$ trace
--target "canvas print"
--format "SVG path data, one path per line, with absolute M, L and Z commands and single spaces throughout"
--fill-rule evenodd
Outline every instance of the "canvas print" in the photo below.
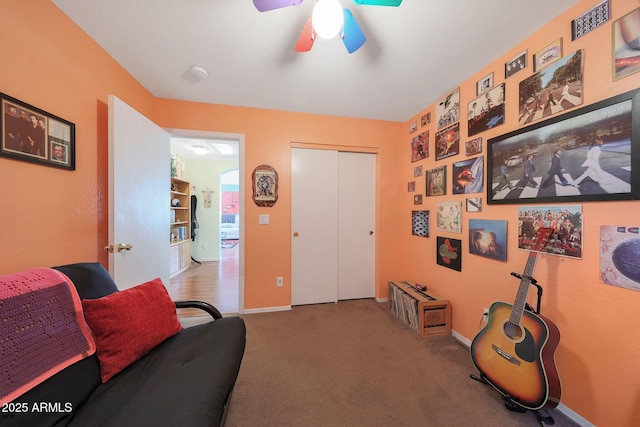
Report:
M 469 156 L 482 153 L 482 137 L 478 137 L 478 138 L 473 139 L 465 143 L 465 156 Z
M 613 23 L 613 80 L 617 80 L 636 73 L 640 70 L 640 7 L 627 14 Z
M 543 70 L 520 82 L 519 87 L 519 124 L 524 125 L 567 110 L 583 103 L 583 50 L 578 50 Z
M 423 237 L 429 237 L 429 210 L 420 210 L 418 211 L 412 211 L 412 235 Z
M 441 196 L 446 194 L 446 166 L 442 166 L 437 168 L 426 171 L 426 190 L 425 192 L 426 196 Z
M 415 162 L 423 159 L 429 157 L 429 132 L 428 130 L 412 138 L 411 144 L 411 161 Z
M 474 158 L 468 159 L 458 162 L 454 162 L 452 166 L 452 194 L 463 194 L 482 193 L 484 189 L 483 186 L 484 164 L 484 156 L 479 156 Z
M 502 83 L 472 101 L 468 105 L 468 135 L 469 137 L 495 127 L 504 123 L 505 117 L 505 84 Z
M 566 206 L 544 206 L 520 207 L 518 218 L 518 249 L 530 250 L 535 242 L 535 235 L 540 227 L 550 227 L 555 230 L 542 252 L 544 253 L 578 259 L 582 258 L 583 215 L 581 205 L 570 205 Z
M 469 212 L 481 212 L 482 210 L 482 198 L 480 197 L 471 197 L 466 199 L 466 211 Z
M 490 74 L 480 80 L 476 83 L 476 96 L 480 95 L 484 93 L 488 90 L 493 87 L 493 73 L 490 73 Z
M 422 176 L 423 167 L 421 166 L 416 166 L 414 169 L 414 177 L 418 177 Z
M 636 226 L 632 227 L 620 226 L 602 225 L 600 228 L 600 274 L 601 282 L 608 285 L 620 287 L 631 290 L 640 291 L 640 228 Z
M 439 130 L 449 126 L 459 121 L 460 113 L 460 91 L 459 87 L 435 103 L 436 124 L 436 130 Z
M 609 21 L 610 17 L 610 9 L 609 0 L 604 0 L 586 12 L 575 19 L 571 22 L 572 40 L 574 40 L 585 35 L 600 26 Z
M 462 210 L 461 201 L 456 201 L 452 202 L 441 202 L 436 204 L 437 219 L 436 217 L 437 225 L 437 230 L 446 232 L 461 233 L 461 216 Z
M 436 258 L 437 264 L 457 271 L 461 271 L 462 257 L 462 245 L 461 240 L 448 238 L 437 236 L 436 245 L 437 245 L 436 252 Z
M 414 195 L 414 205 L 421 205 L 423 201 L 423 196 L 420 194 L 416 194 L 418 195 Z
M 415 181 L 409 181 L 408 184 L 407 188 L 408 192 L 414 192 L 415 190 L 415 185 L 416 185 Z
M 435 144 L 436 156 L 436 160 L 439 160 L 459 154 L 460 136 L 459 123 L 455 123 L 449 127 L 436 132 Z
M 507 221 L 503 220 L 491 220 L 469 219 L 469 253 L 497 260 L 503 261 L 507 261 Z
M 562 56 L 562 38 L 559 38 L 541 50 L 534 54 L 533 59 L 534 72 L 536 72 L 560 59 Z
M 427 113 L 422 116 L 421 117 L 421 127 L 423 127 L 431 123 L 431 112 Z

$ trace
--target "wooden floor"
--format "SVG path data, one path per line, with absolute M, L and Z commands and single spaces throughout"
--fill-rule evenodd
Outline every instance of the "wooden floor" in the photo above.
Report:
M 189 269 L 170 280 L 170 293 L 173 300 L 200 300 L 214 305 L 223 314 L 238 313 L 239 295 L 239 283 L 238 279 L 239 269 L 239 244 L 232 248 L 221 248 L 221 261 L 203 262 L 199 264 L 192 262 Z M 180 309 L 177 314 L 181 317 L 189 317 L 207 315 L 202 310 L 192 309 Z

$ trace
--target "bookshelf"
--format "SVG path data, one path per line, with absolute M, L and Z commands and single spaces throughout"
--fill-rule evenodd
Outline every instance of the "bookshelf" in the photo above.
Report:
M 170 233 L 169 237 L 170 251 L 170 277 L 172 278 L 190 267 L 191 257 L 190 252 L 191 230 L 190 189 L 190 183 L 181 179 L 173 177 L 171 180 L 171 189 L 170 198 L 171 202 L 170 211 Z
M 451 334 L 451 309 L 449 301 L 445 300 L 433 293 L 428 291 L 420 291 L 415 288 L 415 283 L 408 281 L 391 281 L 389 284 L 389 307 L 391 311 L 412 329 L 422 337 L 445 335 Z

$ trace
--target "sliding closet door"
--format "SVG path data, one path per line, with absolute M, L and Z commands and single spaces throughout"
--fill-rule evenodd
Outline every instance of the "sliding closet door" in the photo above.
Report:
M 338 299 L 372 298 L 375 294 L 375 205 L 376 183 L 376 154 L 340 152 L 338 158 L 339 163 L 338 194 Z
M 337 189 L 338 185 L 338 151 L 316 150 L 293 148 L 291 164 L 292 172 L 292 215 L 291 226 L 292 238 L 291 305 L 297 305 L 338 301 L 337 283 L 338 269 L 337 247 L 338 243 L 338 225 L 337 221 L 338 209 Z

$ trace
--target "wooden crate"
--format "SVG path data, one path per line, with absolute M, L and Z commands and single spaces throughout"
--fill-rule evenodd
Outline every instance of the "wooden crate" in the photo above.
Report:
M 389 281 L 390 290 L 389 303 L 390 310 L 406 323 L 422 337 L 442 335 L 447 335 L 451 333 L 451 309 L 449 301 L 444 299 L 429 291 L 418 291 L 415 287 L 415 283 L 410 281 Z

